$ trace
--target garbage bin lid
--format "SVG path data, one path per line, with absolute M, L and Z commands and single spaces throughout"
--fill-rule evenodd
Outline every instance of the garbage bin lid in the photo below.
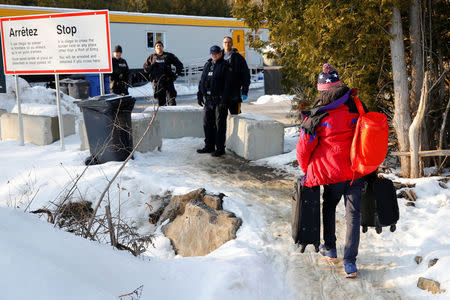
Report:
M 90 81 L 82 79 L 71 79 L 70 83 L 77 84 L 82 84 L 89 83 L 90 85 Z
M 107 94 L 105 95 L 100 95 L 90 98 L 89 99 L 89 100 L 104 101 L 112 101 L 120 99 L 127 99 L 132 98 L 131 96 L 127 95 L 121 96 L 123 95 L 111 94 Z
M 73 102 L 81 108 L 86 108 L 97 111 L 102 113 L 106 113 L 108 111 L 116 109 L 120 106 L 122 111 L 131 111 L 133 108 L 135 103 L 135 99 L 128 95 L 124 96 L 113 94 L 108 94 L 106 95 L 102 95 L 91 98 L 85 100 Z
M 74 81 L 74 80 L 70 78 L 66 78 L 61 80 L 60 79 L 60 83 L 68 83 L 66 84 L 71 83 Z

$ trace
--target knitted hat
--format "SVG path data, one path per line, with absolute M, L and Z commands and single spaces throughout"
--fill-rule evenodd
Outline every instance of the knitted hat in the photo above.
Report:
M 210 50 L 210 54 L 216 53 L 214 54 L 216 54 L 221 52 L 221 48 L 219 46 L 215 45 L 211 47 Z
M 122 47 L 120 45 L 116 45 L 114 48 L 114 51 L 112 52 L 118 52 L 122 53 Z
M 320 73 L 318 79 L 317 90 L 322 91 L 327 90 L 333 87 L 340 86 L 342 85 L 337 72 L 333 67 L 333 66 L 327 63 L 326 62 L 323 66 L 323 72 Z

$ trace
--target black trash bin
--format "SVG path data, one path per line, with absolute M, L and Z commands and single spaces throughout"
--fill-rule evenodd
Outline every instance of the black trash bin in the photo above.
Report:
M 113 94 L 107 94 L 109 95 L 99 96 L 82 101 L 75 101 L 83 113 L 90 150 L 91 156 L 85 160 L 86 165 L 91 164 L 101 164 L 110 161 L 124 161 L 129 155 L 133 148 L 132 135 L 131 114 L 136 100 L 130 96 L 121 96 Z
M 70 96 L 76 99 L 85 99 L 89 98 L 89 90 L 90 82 L 86 80 L 82 79 L 71 79 L 68 84 L 68 91 Z
M 69 95 L 69 85 L 72 81 L 72 79 L 68 78 L 60 80 L 60 92 L 65 93 L 63 94 Z

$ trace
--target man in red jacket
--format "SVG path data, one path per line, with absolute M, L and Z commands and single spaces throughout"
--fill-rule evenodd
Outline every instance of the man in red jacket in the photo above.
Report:
M 344 253 L 344 264 L 347 277 L 355 277 L 357 272 L 356 264 L 360 235 L 360 205 L 363 181 L 361 174 L 355 173 L 351 170 L 350 153 L 351 144 L 359 114 L 352 97 L 356 91 L 342 85 L 337 72 L 330 64 L 323 64 L 323 71 L 319 75 L 317 87 L 320 93 L 311 110 L 302 112 L 302 119 L 300 136 L 297 146 L 297 157 L 299 165 L 305 174 L 303 181 L 305 186 L 310 187 L 324 185 L 323 202 L 323 230 L 324 244 L 320 246 L 320 253 L 330 260 L 337 259 L 335 228 L 335 214 L 337 205 L 343 195 L 346 209 L 346 219 L 347 229 Z

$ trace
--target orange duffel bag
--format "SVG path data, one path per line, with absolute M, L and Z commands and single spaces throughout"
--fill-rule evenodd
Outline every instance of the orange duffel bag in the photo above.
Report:
M 365 175 L 375 171 L 384 160 L 386 156 L 387 152 L 389 129 L 386 114 L 375 112 L 370 112 L 366 113 L 359 98 L 355 95 L 354 98 L 358 111 L 360 115 L 357 122 L 355 132 L 352 142 L 350 155 L 351 161 L 351 166 L 352 170 L 361 174 Z

